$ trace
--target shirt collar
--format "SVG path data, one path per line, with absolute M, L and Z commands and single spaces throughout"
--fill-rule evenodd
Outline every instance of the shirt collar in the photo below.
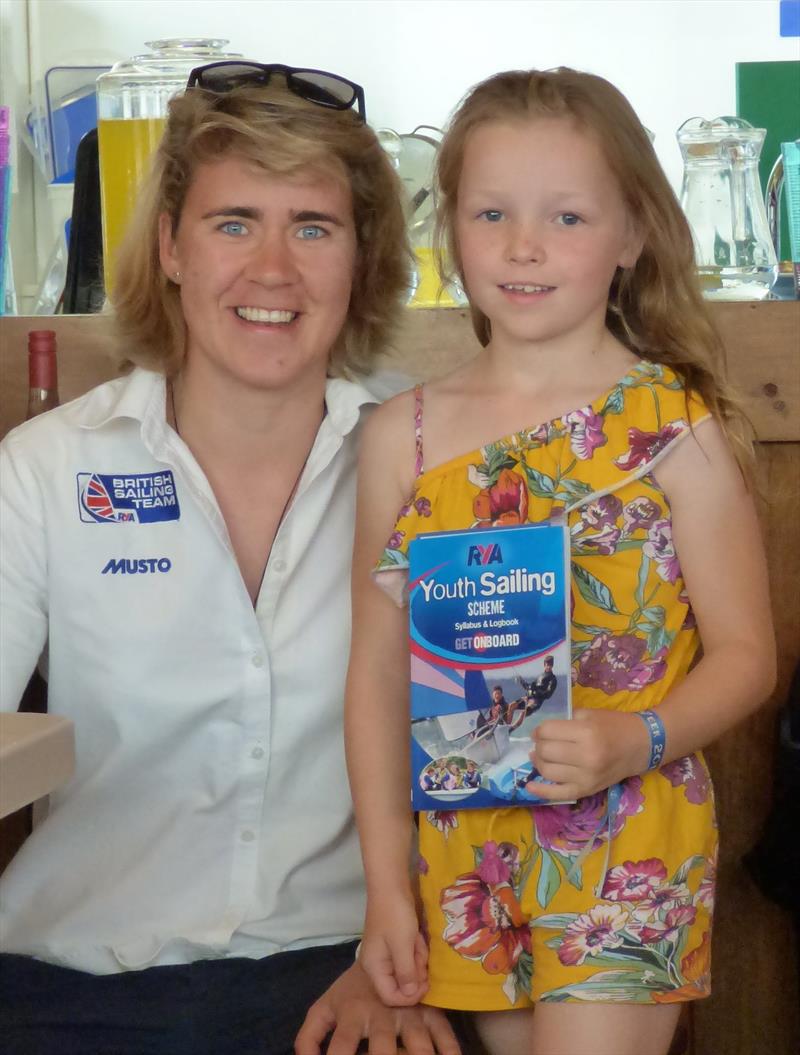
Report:
M 87 429 L 97 429 L 119 418 L 129 418 L 140 421 L 144 431 L 160 431 L 164 424 L 166 392 L 165 378 L 163 374 L 137 367 L 127 376 L 118 380 L 116 384 L 101 386 L 90 395 L 82 426 Z M 351 432 L 358 422 L 362 406 L 380 402 L 361 382 L 329 377 L 326 383 L 325 398 L 329 427 L 342 438 Z
M 379 403 L 378 398 L 359 382 L 336 378 L 329 378 L 326 383 L 325 399 L 328 423 L 339 436 L 344 437 L 355 427 L 358 422 L 362 405 Z
M 85 408 L 81 427 L 90 430 L 100 428 L 119 418 L 130 418 L 144 423 L 157 414 L 164 418 L 165 402 L 165 378 L 163 374 L 137 367 L 131 373 L 108 384 L 100 386 L 90 393 Z

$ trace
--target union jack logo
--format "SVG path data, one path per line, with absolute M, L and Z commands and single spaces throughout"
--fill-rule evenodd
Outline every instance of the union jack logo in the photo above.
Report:
M 80 489 L 80 500 L 82 508 L 89 514 L 92 520 L 101 521 L 113 521 L 117 519 L 112 499 L 102 481 L 97 474 L 92 474 Z

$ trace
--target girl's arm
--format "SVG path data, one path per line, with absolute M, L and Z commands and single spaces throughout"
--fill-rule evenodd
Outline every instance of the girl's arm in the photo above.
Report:
M 664 763 L 702 748 L 754 711 L 774 688 L 776 672 L 775 645 L 768 591 L 766 560 L 753 500 L 717 421 L 706 420 L 657 466 L 656 476 L 671 505 L 673 540 L 701 637 L 704 656 L 686 678 L 669 693 L 657 710 L 667 732 Z M 550 799 L 583 797 L 647 768 L 650 738 L 643 721 L 635 715 L 611 711 L 577 710 L 577 722 L 543 722 L 534 735 L 536 764 L 543 776 L 558 782 L 558 787 L 537 786 L 537 793 Z
M 414 455 L 413 408 L 408 398 L 402 396 L 378 409 L 367 424 L 361 442 L 352 589 L 352 644 L 346 691 L 345 718 L 346 754 L 367 884 L 367 912 L 360 961 L 386 1004 L 416 1004 L 426 988 L 426 945 L 420 935 L 410 872 L 413 828 L 410 802 L 409 719 L 409 654 L 406 610 L 399 608 L 374 581 L 371 572 L 386 543 L 398 512 L 412 490 Z

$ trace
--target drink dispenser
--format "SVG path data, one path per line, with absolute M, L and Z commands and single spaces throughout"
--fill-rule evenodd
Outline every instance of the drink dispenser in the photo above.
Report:
M 151 52 L 120 62 L 97 79 L 98 134 L 105 283 L 107 292 L 113 288 L 114 257 L 131 214 L 139 187 L 164 128 L 169 98 L 184 90 L 190 71 L 198 65 L 229 58 L 240 58 L 239 53 L 226 53 L 223 49 L 228 41 L 216 39 L 168 39 L 146 43 Z
M 705 296 L 712 299 L 738 300 L 761 299 L 768 294 L 777 277 L 777 261 L 770 233 L 759 180 L 758 161 L 766 132 L 737 117 L 721 117 L 711 120 L 691 118 L 678 129 L 677 136 L 684 162 L 684 174 L 680 200 L 692 231 L 697 266 Z

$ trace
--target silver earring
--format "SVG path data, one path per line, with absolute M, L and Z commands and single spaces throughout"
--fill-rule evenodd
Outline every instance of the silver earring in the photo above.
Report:
M 181 276 L 181 272 L 177 269 L 174 274 L 174 279 L 176 283 L 180 281 Z

